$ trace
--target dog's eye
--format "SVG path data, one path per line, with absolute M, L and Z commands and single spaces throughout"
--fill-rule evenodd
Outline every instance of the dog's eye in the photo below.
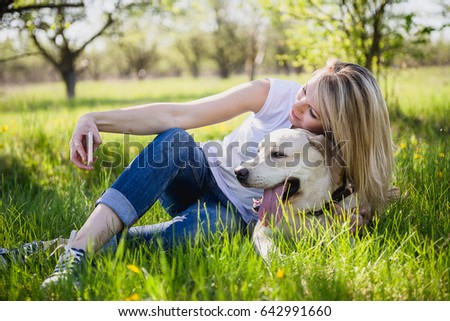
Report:
M 281 152 L 277 151 L 273 151 L 272 153 L 271 151 L 271 157 L 276 158 L 282 158 L 287 156 Z

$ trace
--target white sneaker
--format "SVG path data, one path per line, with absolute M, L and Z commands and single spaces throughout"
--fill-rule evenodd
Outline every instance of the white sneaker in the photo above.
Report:
M 42 288 L 45 288 L 62 280 L 67 279 L 70 275 L 74 276 L 74 271 L 77 266 L 83 261 L 85 253 L 82 249 L 76 249 L 71 246 L 76 236 L 77 232 L 75 230 L 71 232 L 70 238 L 67 245 L 60 245 L 52 254 L 57 251 L 59 247 L 64 247 L 64 251 L 58 260 L 58 262 L 53 272 L 49 277 L 45 279 L 41 285 Z

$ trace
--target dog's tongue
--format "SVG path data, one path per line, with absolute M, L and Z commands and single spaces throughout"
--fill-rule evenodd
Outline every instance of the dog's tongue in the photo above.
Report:
M 282 196 L 284 188 L 284 184 L 281 184 L 271 189 L 264 190 L 263 199 L 258 211 L 258 218 L 264 226 L 269 226 L 272 222 L 277 223 L 281 215 L 279 208 L 279 201 Z

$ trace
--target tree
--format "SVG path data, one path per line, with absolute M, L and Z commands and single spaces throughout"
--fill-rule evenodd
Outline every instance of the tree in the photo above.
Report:
M 146 0 L 129 2 L 118 0 L 103 2 L 92 0 L 68 0 L 30 1 L 8 0 L 6 4 L 1 6 L 2 24 L 8 26 L 16 26 L 17 29 L 26 31 L 40 54 L 58 71 L 66 86 L 66 92 L 69 99 L 75 97 L 75 89 L 78 73 L 77 62 L 86 47 L 103 34 L 123 15 L 135 8 L 144 11 L 148 8 L 153 9 L 151 1 Z
M 31 10 L 37 10 L 47 8 L 66 8 L 73 7 L 71 8 L 83 7 L 84 5 L 83 1 L 72 2 L 60 2 L 54 3 L 51 1 L 31 1 L 9 0 L 3 0 L 0 4 L 0 20 L 8 14 L 16 13 L 21 14 Z
M 156 44 L 148 45 L 144 45 L 144 43 L 137 43 L 130 41 L 122 40 L 120 44 L 121 49 L 124 54 L 125 58 L 126 69 L 128 72 L 132 72 L 141 80 L 145 78 L 149 72 L 151 67 L 155 65 L 160 58 Z
M 15 11 L 8 17 L 8 12 L 3 15 L 3 19 L 12 21 L 16 20 L 15 24 L 19 28 L 27 31 L 32 41 L 41 55 L 54 66 L 61 76 L 65 84 L 67 97 L 72 99 L 75 95 L 75 88 L 77 76 L 76 64 L 81 54 L 88 45 L 107 30 L 114 22 L 112 12 L 104 13 L 102 21 L 100 25 L 84 39 L 74 37 L 70 37 L 71 29 L 79 27 L 86 19 L 86 8 L 83 2 L 63 1 L 56 3 L 48 2 L 42 5 L 36 2 L 34 5 L 20 5 L 20 2 L 16 1 L 10 10 Z
M 207 56 L 208 50 L 205 42 L 207 35 L 198 31 L 195 31 L 188 34 L 186 34 L 176 40 L 175 46 L 182 56 L 185 62 L 188 67 L 192 77 L 197 78 L 200 74 L 200 66 L 203 59 Z
M 270 45 L 267 49 L 267 56 L 272 56 L 272 59 L 276 73 L 280 73 L 282 72 L 289 76 L 292 70 L 292 63 L 293 59 L 290 57 L 293 53 L 289 45 L 289 39 L 287 31 L 291 25 L 291 21 L 287 19 L 285 15 L 277 11 L 273 10 L 270 12 L 271 22 L 271 27 L 266 40 Z
M 265 33 L 268 22 L 264 18 L 262 9 L 259 3 L 254 1 L 247 1 L 240 3 L 239 7 L 241 14 L 245 14 L 246 19 L 242 19 L 241 26 L 241 31 L 244 42 L 246 44 L 245 49 L 245 71 L 250 80 L 254 80 L 257 68 L 263 61 L 266 49 L 266 37 Z
M 228 9 L 230 2 L 223 0 L 209 0 L 212 7 L 215 27 L 212 36 L 214 49 L 212 54 L 212 58 L 216 63 L 219 70 L 219 74 L 221 78 L 228 78 L 233 70 L 239 70 L 244 68 L 246 47 L 245 42 L 238 30 L 238 22 L 232 19 Z
M 217 67 L 220 77 L 227 78 L 232 72 L 246 72 L 252 80 L 257 67 L 263 60 L 265 52 L 265 29 L 269 24 L 267 18 L 263 16 L 263 12 L 257 0 L 242 1 L 238 0 L 194 0 L 190 1 L 178 1 L 172 9 L 170 19 L 170 29 L 175 40 L 173 46 L 180 55 L 194 78 L 198 76 L 204 60 L 212 61 Z
M 394 53 L 404 45 L 405 38 L 413 23 L 410 13 L 396 13 L 396 5 L 405 0 L 338 0 L 334 1 L 324 0 L 293 0 L 288 2 L 276 5 L 266 0 L 266 8 L 270 11 L 279 15 L 283 15 L 292 22 L 291 27 L 288 31 L 291 42 L 291 48 L 297 51 L 297 56 L 293 59 L 309 61 L 314 65 L 321 64 L 331 55 L 353 60 L 371 70 L 379 68 L 382 63 L 388 63 Z

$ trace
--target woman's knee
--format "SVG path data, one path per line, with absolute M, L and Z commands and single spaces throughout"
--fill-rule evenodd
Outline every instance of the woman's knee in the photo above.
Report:
M 146 147 L 138 156 L 139 165 L 143 166 L 147 165 L 154 168 L 165 167 L 171 164 L 186 164 L 186 161 L 190 162 L 190 159 L 194 157 L 197 152 L 196 150 L 198 145 L 193 139 L 191 135 L 184 130 L 179 128 L 172 128 L 161 133 L 150 143 Z
M 190 164 L 196 164 L 202 161 L 202 153 L 197 142 L 195 142 L 192 136 L 184 130 L 179 128 L 173 128 L 164 133 L 166 137 L 163 137 L 163 149 L 168 157 L 171 158 L 174 163 L 180 165 L 178 166 L 184 167 Z

